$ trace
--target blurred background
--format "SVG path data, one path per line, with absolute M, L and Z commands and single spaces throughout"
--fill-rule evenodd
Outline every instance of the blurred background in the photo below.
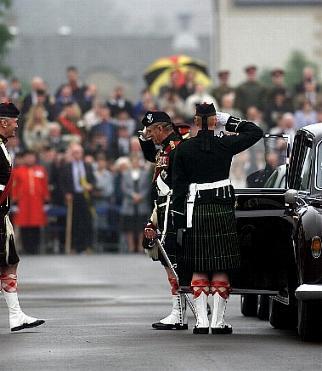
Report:
M 142 230 L 151 210 L 149 187 L 153 165 L 145 161 L 136 134 L 141 127 L 141 119 L 146 110 L 158 109 L 167 111 L 177 125 L 187 124 L 191 135 L 196 134 L 192 124 L 195 103 L 213 102 L 218 109 L 258 123 L 267 134 L 288 135 L 290 148 L 297 128 L 322 122 L 321 64 L 322 60 L 322 0 L 204 0 L 200 3 L 193 0 L 134 0 L 130 1 L 92 0 L 0 0 L 0 99 L 11 99 L 22 110 L 18 137 L 9 141 L 8 148 L 15 161 L 15 180 L 12 197 L 12 216 L 21 252 L 26 254 L 63 253 L 85 254 L 111 252 L 126 253 L 141 253 Z M 287 140 L 279 138 L 274 142 L 264 142 L 237 157 L 233 164 L 231 177 L 236 187 L 251 187 L 258 178 L 250 176 L 264 169 L 267 177 L 286 162 Z

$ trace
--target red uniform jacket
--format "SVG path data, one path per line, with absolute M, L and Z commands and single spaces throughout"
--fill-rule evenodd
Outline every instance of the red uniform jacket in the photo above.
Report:
M 17 203 L 18 210 L 14 217 L 13 221 L 15 225 L 23 227 L 37 227 L 44 226 L 47 222 L 47 218 L 44 209 L 44 202 L 49 199 L 48 180 L 47 173 L 44 167 L 39 165 L 35 165 L 31 167 L 23 166 L 13 169 L 13 178 L 12 197 L 13 201 Z

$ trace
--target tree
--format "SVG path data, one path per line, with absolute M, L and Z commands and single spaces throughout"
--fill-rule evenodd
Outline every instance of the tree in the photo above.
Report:
M 285 71 L 285 80 L 286 84 L 289 88 L 293 88 L 295 84 L 299 83 L 301 81 L 303 68 L 308 66 L 313 68 L 315 70 L 316 76 L 318 72 L 318 68 L 316 64 L 308 59 L 306 57 L 302 52 L 298 51 L 293 51 L 288 60 L 286 64 Z
M 9 66 L 6 65 L 3 61 L 6 54 L 8 50 L 8 46 L 9 42 L 13 39 L 13 35 L 10 34 L 8 27 L 5 23 L 4 18 L 6 11 L 11 5 L 11 0 L 0 0 L 0 74 L 7 76 L 11 74 L 11 70 Z

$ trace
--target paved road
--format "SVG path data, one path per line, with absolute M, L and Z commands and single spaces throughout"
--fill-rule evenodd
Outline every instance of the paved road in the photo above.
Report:
M 20 295 L 22 305 L 26 313 L 47 319 L 46 325 L 30 331 L 10 334 L 7 325 L 7 312 L 2 298 L 0 305 L 0 371 L 59 370 L 198 370 L 322 370 L 322 344 L 301 343 L 293 332 L 273 330 L 267 322 L 242 317 L 239 311 L 239 297 L 232 297 L 228 312 L 228 317 L 234 328 L 233 336 L 192 335 L 193 320 L 191 316 L 189 331 L 156 331 L 151 328 L 151 323 L 167 313 L 169 306 L 168 290 L 162 269 L 158 263 L 152 263 L 146 256 L 114 255 L 96 256 L 58 256 L 22 257 L 20 268 Z

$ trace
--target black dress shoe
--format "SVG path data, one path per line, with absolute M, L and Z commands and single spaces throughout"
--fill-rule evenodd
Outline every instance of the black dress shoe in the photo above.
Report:
M 223 327 L 213 328 L 211 328 L 212 335 L 213 334 L 232 334 L 233 331 L 231 326 L 227 326 L 227 325 Z
M 186 324 L 180 325 L 179 323 L 175 324 L 166 324 L 159 322 L 155 323 L 153 323 L 152 326 L 154 329 L 161 330 L 187 330 L 188 328 L 188 324 Z
M 201 328 L 195 327 L 194 326 L 193 333 L 194 334 L 208 334 L 209 332 L 209 328 L 207 327 L 208 328 L 199 327 Z
M 11 328 L 11 332 L 14 332 L 19 331 L 23 329 L 32 328 L 39 326 L 45 323 L 45 321 L 43 320 L 37 320 L 33 322 L 28 324 L 29 323 L 25 323 L 19 326 Z

